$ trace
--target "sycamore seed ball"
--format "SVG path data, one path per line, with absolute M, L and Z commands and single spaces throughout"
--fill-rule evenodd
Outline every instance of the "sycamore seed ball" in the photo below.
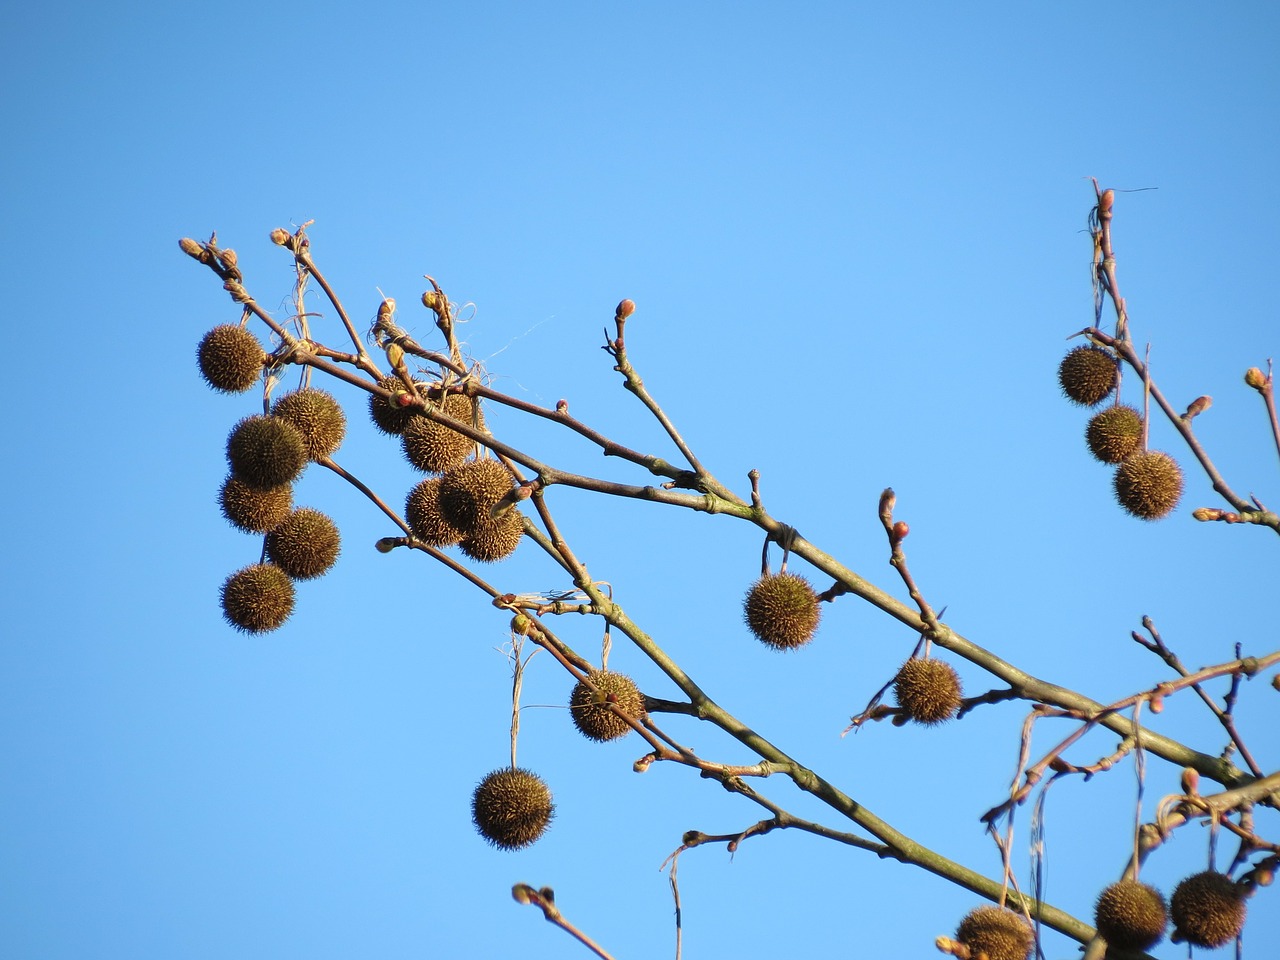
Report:
M 1145 951 L 1161 939 L 1168 924 L 1168 913 L 1164 898 L 1155 887 L 1133 880 L 1125 880 L 1109 885 L 1100 895 L 1095 906 L 1095 926 L 1110 945 L 1122 950 Z
M 495 518 L 488 519 L 482 518 L 471 531 L 458 544 L 464 554 L 475 560 L 488 563 L 500 561 L 513 553 L 519 544 L 524 532 L 522 514 L 514 508 L 510 508 Z
M 257 564 L 243 569 L 229 576 L 222 586 L 221 602 L 225 619 L 238 630 L 253 634 L 268 632 L 279 628 L 290 616 L 294 603 L 294 588 L 291 580 L 280 568 L 271 564 Z
M 1080 346 L 1069 352 L 1061 362 L 1059 370 L 1059 382 L 1064 394 L 1072 401 L 1083 406 L 1094 406 L 1103 401 L 1115 388 L 1118 376 L 1118 365 L 1115 356 L 1110 352 L 1094 346 Z
M 989 960 L 1027 960 L 1034 946 L 1034 934 L 1032 928 L 1023 916 L 1010 910 L 991 905 L 985 905 L 972 910 L 960 923 L 955 939 L 969 947 L 971 957 L 976 957 L 979 952 L 985 952 Z
M 601 742 L 622 738 L 633 729 L 615 713 L 609 703 L 611 698 L 618 708 L 630 716 L 638 719 L 644 714 L 643 698 L 633 679 L 623 674 L 608 672 L 594 672 L 588 677 L 596 689 L 592 690 L 584 681 L 578 681 L 573 688 L 569 702 L 572 719 L 578 730 L 589 739 Z
M 821 614 L 818 598 L 809 583 L 802 577 L 788 573 L 765 575 L 752 586 L 744 601 L 744 618 L 752 633 L 763 642 L 777 649 L 795 649 L 809 642 L 815 634 Z
M 273 414 L 295 427 L 302 436 L 307 448 L 309 460 L 314 461 L 330 455 L 337 450 L 345 435 L 346 425 L 345 415 L 335 398 L 325 391 L 313 388 L 306 388 L 281 396 L 272 407 Z
M 1146 520 L 1157 520 L 1169 515 L 1180 500 L 1183 488 L 1183 474 L 1176 461 L 1170 455 L 1157 451 L 1148 451 L 1135 454 L 1120 464 L 1114 478 L 1115 495 L 1120 505 L 1133 516 Z
M 935 725 L 951 719 L 959 709 L 961 701 L 961 686 L 957 673 L 951 665 L 941 660 L 912 658 L 904 663 L 894 681 L 895 694 L 899 705 L 911 720 L 926 725 Z
M 498 461 L 489 459 L 471 461 L 448 471 L 443 477 L 439 495 L 441 511 L 449 522 L 468 536 L 484 521 L 491 521 L 490 510 L 511 491 L 513 484 L 512 474 Z
M 232 525 L 245 532 L 266 533 L 282 522 L 292 509 L 292 488 L 289 484 L 263 489 L 253 487 L 229 475 L 224 482 L 218 497 L 223 515 Z
M 241 393 L 252 387 L 260 375 L 266 354 L 256 337 L 241 325 L 228 324 L 213 328 L 202 338 L 197 351 L 198 364 L 204 378 L 213 389 L 228 393 Z
M 1226 875 L 1215 871 L 1205 871 L 1183 879 L 1175 889 L 1170 902 L 1170 909 L 1175 927 L 1171 940 L 1208 948 L 1221 947 L 1234 940 L 1243 928 L 1246 915 L 1246 905 L 1242 889 Z
M 241 420 L 233 429 L 227 440 L 227 456 L 233 476 L 251 486 L 259 488 L 273 488 L 292 482 L 307 463 L 307 451 L 302 435 L 290 424 L 274 416 L 254 415 Z
M 428 473 L 443 473 L 461 465 L 475 449 L 475 442 L 468 437 L 420 413 L 410 419 L 402 431 L 402 445 L 406 459 L 418 469 Z M 483 428 L 483 419 L 471 398 L 460 394 L 448 394 L 440 408 L 450 418 L 473 426 L 473 416 L 478 416 L 479 426 Z
M 290 577 L 297 579 L 311 579 L 323 575 L 334 565 L 340 551 L 340 535 L 332 519 L 322 512 L 309 508 L 301 508 L 294 511 L 266 536 L 267 557 Z
M 472 809 L 473 822 L 481 835 L 494 846 L 506 850 L 515 850 L 532 844 L 542 836 L 553 818 L 554 808 L 551 792 L 543 780 L 532 772 L 522 768 L 504 768 L 493 771 L 482 780 L 473 794 Z
M 442 477 L 430 477 L 417 484 L 409 494 L 406 501 L 405 519 L 416 538 L 430 546 L 441 547 L 457 544 L 464 534 L 445 519 L 440 507 L 439 494 Z
M 371 393 L 369 403 L 369 410 L 371 418 L 378 429 L 389 435 L 401 435 L 409 422 L 421 412 L 413 406 L 402 407 Z M 391 374 L 380 378 L 377 382 L 378 386 L 398 396 L 408 397 L 408 390 L 398 376 Z M 425 397 L 428 385 L 419 381 L 415 381 L 418 390 Z
M 1090 420 L 1086 430 L 1086 441 L 1093 456 L 1102 463 L 1116 464 L 1137 452 L 1142 442 L 1143 421 L 1137 410 L 1129 405 L 1118 405 L 1106 409 L 1097 414 Z

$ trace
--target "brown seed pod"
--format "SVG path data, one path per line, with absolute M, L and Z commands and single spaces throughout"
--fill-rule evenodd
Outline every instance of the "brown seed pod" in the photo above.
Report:
M 1030 925 L 1022 915 L 993 905 L 984 905 L 975 909 L 965 916 L 958 927 L 955 939 L 968 946 L 971 957 L 977 957 L 980 951 L 986 953 L 988 960 L 1027 960 L 1034 946 L 1034 934 Z
M 262 488 L 276 487 L 293 482 L 307 462 L 306 445 L 300 433 L 290 424 L 274 416 L 254 415 L 243 419 L 234 427 L 227 441 L 227 456 L 233 476 L 251 486 Z
M 1095 926 L 1108 944 L 1122 950 L 1145 951 L 1161 939 L 1168 924 L 1168 913 L 1164 898 L 1156 888 L 1132 879 L 1110 884 L 1099 896 L 1095 910 Z
M 480 783 L 473 794 L 472 809 L 473 822 L 480 833 L 488 842 L 501 849 L 512 850 L 530 845 L 542 836 L 554 816 L 554 805 L 550 790 L 542 779 L 524 768 L 502 768 L 489 773 Z
M 344 412 L 334 397 L 325 391 L 313 388 L 306 388 L 281 396 L 273 405 L 272 413 L 295 427 L 302 436 L 307 447 L 308 458 L 313 461 L 329 456 L 340 446 L 345 434 L 346 424 Z
M 1143 425 L 1142 417 L 1135 408 L 1127 405 L 1119 405 L 1105 409 L 1091 418 L 1086 430 L 1086 440 L 1093 457 L 1104 463 L 1117 464 L 1135 453 L 1141 445 Z
M 504 559 L 515 551 L 524 533 L 522 516 L 518 510 L 513 508 L 506 511 L 496 518 L 480 520 L 468 535 L 458 542 L 462 552 L 473 559 L 483 562 L 494 562 Z
M 332 519 L 322 512 L 309 508 L 301 508 L 294 511 L 266 536 L 267 557 L 293 579 L 311 579 L 323 575 L 334 565 L 340 551 L 340 535 Z
M 578 730 L 589 739 L 601 742 L 619 739 L 633 729 L 607 705 L 610 698 L 625 713 L 637 719 L 644 714 L 643 698 L 634 681 L 626 675 L 612 672 L 592 672 L 589 679 L 596 688 L 595 692 L 582 681 L 577 682 L 572 691 L 569 703 L 572 719 Z
M 221 603 L 225 619 L 234 627 L 244 632 L 254 634 L 272 631 L 281 626 L 291 614 L 294 603 L 294 588 L 291 580 L 280 568 L 270 564 L 258 564 L 244 568 L 228 577 L 222 586 Z
M 214 327 L 201 339 L 197 352 L 198 365 L 205 380 L 213 389 L 227 393 L 241 393 L 251 388 L 258 379 L 266 358 L 265 352 L 256 337 L 241 325 L 230 324 Z
M 410 419 L 401 433 L 403 450 L 406 458 L 413 466 L 427 473 L 443 473 L 461 465 L 475 449 L 475 441 L 456 431 L 419 413 Z M 461 394 L 448 394 L 441 408 L 446 415 L 465 424 L 473 425 L 473 412 L 478 410 L 471 398 Z M 480 414 L 479 427 L 484 428 L 483 418 Z
M 389 435 L 400 435 L 414 417 L 420 415 L 420 411 L 412 406 L 401 407 L 376 395 L 370 395 L 369 406 L 370 415 L 375 425 L 380 431 Z M 398 397 L 408 398 L 409 393 L 401 379 L 394 375 L 387 375 L 378 380 L 378 386 L 391 392 Z M 415 381 L 419 393 L 425 398 L 428 388 L 426 383 Z
M 512 490 L 514 480 L 510 472 L 497 460 L 483 459 L 471 461 L 448 471 L 443 477 L 439 495 L 441 511 L 448 521 L 468 537 L 480 524 L 491 520 L 490 510 Z
M 1080 346 L 1070 351 L 1061 362 L 1059 370 L 1059 381 L 1062 391 L 1071 401 L 1084 406 L 1094 406 L 1103 401 L 1116 387 L 1118 376 L 1118 364 L 1114 355 L 1108 351 L 1095 346 Z
M 1158 520 L 1166 516 L 1175 508 L 1181 497 L 1183 489 L 1183 474 L 1176 461 L 1167 454 L 1157 451 L 1148 451 L 1135 454 L 1120 464 L 1114 477 L 1114 488 L 1117 501 L 1128 513 L 1145 520 Z
M 812 639 L 820 622 L 821 612 L 818 598 L 807 580 L 793 573 L 766 574 L 751 587 L 744 601 L 744 618 L 749 628 L 758 639 L 774 648 L 786 650 L 799 648 Z
M 1187 942 L 1193 945 L 1209 948 L 1221 947 L 1235 939 L 1243 928 L 1247 909 L 1243 891 L 1228 875 L 1213 871 L 1205 871 L 1186 878 L 1177 885 L 1171 898 L 1170 907 L 1175 929 L 1170 938 L 1175 942 Z
M 895 694 L 899 705 L 910 719 L 923 725 L 934 725 L 952 719 L 961 705 L 961 686 L 957 673 L 949 663 L 935 659 L 911 658 L 902 665 L 894 681 Z
M 246 532 L 266 533 L 283 521 L 292 508 L 292 488 L 289 484 L 268 488 L 255 488 L 229 475 L 220 490 L 219 500 L 223 515 L 232 525 Z
M 431 546 L 440 547 L 455 545 L 462 539 L 463 533 L 445 519 L 439 504 L 441 477 L 428 477 L 415 486 L 408 496 L 406 502 L 405 519 L 416 538 Z

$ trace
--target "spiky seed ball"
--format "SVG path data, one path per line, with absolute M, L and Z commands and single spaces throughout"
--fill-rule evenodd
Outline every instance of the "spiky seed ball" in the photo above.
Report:
M 795 649 L 809 642 L 813 637 L 819 623 L 821 614 L 818 598 L 807 580 L 800 576 L 788 573 L 765 575 L 752 586 L 744 601 L 744 618 L 750 630 L 763 642 L 778 649 Z
M 497 460 L 483 459 L 468 462 L 447 472 L 443 477 L 440 492 L 440 507 L 446 519 L 466 535 L 474 531 L 481 521 L 490 519 L 490 511 L 513 487 L 513 478 L 510 472 Z
M 618 707 L 629 715 L 638 719 L 643 715 L 643 698 L 634 681 L 626 675 L 612 672 L 592 672 L 589 678 L 596 688 L 595 692 L 582 681 L 576 682 L 570 697 L 570 711 L 575 726 L 586 738 L 601 742 L 622 738 L 633 729 L 607 705 L 611 696 Z
M 1120 464 L 1114 477 L 1114 488 L 1117 501 L 1128 513 L 1145 520 L 1158 520 L 1168 515 L 1180 500 L 1183 488 L 1183 474 L 1176 461 L 1170 455 L 1157 451 L 1147 451 L 1135 454 Z
M 371 418 L 378 429 L 389 435 L 400 435 L 412 419 L 421 412 L 415 407 L 401 407 L 391 403 L 376 395 L 370 395 L 369 410 Z M 378 386 L 398 396 L 408 396 L 408 390 L 398 376 L 391 374 L 377 380 Z M 419 393 L 425 398 L 428 388 L 426 383 L 415 381 Z
M 292 581 L 280 568 L 271 564 L 258 564 L 244 568 L 228 577 L 221 589 L 221 602 L 225 619 L 233 626 L 244 632 L 255 634 L 275 630 L 287 620 L 293 609 L 295 595 Z
M 951 665 L 941 660 L 912 658 L 904 663 L 894 681 L 895 694 L 899 705 L 911 720 L 926 725 L 934 725 L 951 719 L 960 707 L 961 697 L 961 685 L 958 675 Z
M 958 927 L 955 939 L 969 947 L 971 956 L 976 957 L 980 951 L 986 953 L 989 960 L 1027 960 L 1034 946 L 1034 934 L 1032 928 L 1023 916 L 1010 910 L 991 905 L 984 905 L 975 909 L 965 916 Z
M 292 482 L 307 463 L 306 445 L 300 433 L 290 424 L 274 416 L 253 415 L 242 420 L 232 429 L 227 442 L 227 456 L 233 476 L 251 486 L 261 488 L 277 487 Z
M 530 845 L 540 838 L 552 820 L 554 808 L 551 792 L 543 780 L 531 771 L 521 768 L 504 768 L 493 771 L 482 780 L 473 794 L 472 813 L 475 826 L 484 838 L 499 849 L 513 850 Z
M 1095 346 L 1080 346 L 1069 352 L 1062 361 L 1059 370 L 1059 382 L 1064 393 L 1071 401 L 1084 406 L 1094 406 L 1103 401 L 1115 388 L 1118 375 L 1118 364 L 1114 354 Z
M 439 494 L 442 477 L 430 477 L 416 485 L 406 499 L 405 519 L 416 538 L 431 546 L 440 547 L 457 544 L 464 534 L 446 520 L 440 508 Z
M 1177 885 L 1171 897 L 1170 908 L 1175 928 L 1171 938 L 1174 942 L 1188 942 L 1194 945 L 1209 948 L 1221 947 L 1235 939 L 1243 928 L 1247 909 L 1242 889 L 1226 875 L 1215 871 L 1205 871 L 1186 878 Z
M 1126 880 L 1108 885 L 1100 895 L 1095 906 L 1095 926 L 1109 944 L 1121 950 L 1144 951 L 1155 944 L 1163 937 L 1168 921 L 1168 913 L 1164 898 L 1155 887 L 1133 880 Z
M 272 413 L 294 426 L 301 434 L 307 447 L 309 460 L 314 461 L 332 454 L 340 445 L 345 435 L 346 425 L 345 414 L 335 398 L 325 391 L 308 387 L 280 397 L 273 406 Z
M 1090 420 L 1086 430 L 1086 440 L 1093 457 L 1104 463 L 1114 464 L 1119 463 L 1136 452 L 1141 445 L 1143 424 L 1141 416 L 1135 408 L 1127 405 L 1118 405 L 1106 409 L 1097 414 Z
M 504 559 L 515 551 L 524 533 L 523 517 L 518 510 L 510 508 L 496 518 L 489 519 L 481 518 L 471 532 L 460 541 L 459 545 L 464 554 L 478 561 L 485 562 L 494 562 Z
M 475 442 L 464 435 L 424 415 L 418 415 L 411 418 L 401 433 L 402 445 L 406 459 L 415 467 L 427 473 L 443 473 L 461 465 L 475 448 Z M 473 412 L 477 410 L 471 398 L 460 394 L 448 394 L 440 408 L 448 417 L 473 426 Z M 478 414 L 479 427 L 483 428 L 483 416 Z
M 311 579 L 321 576 L 333 566 L 340 552 L 340 535 L 332 519 L 322 512 L 309 508 L 298 508 L 266 536 L 267 557 L 293 579 Z
M 223 515 L 232 525 L 246 532 L 265 533 L 283 521 L 292 508 L 292 487 L 287 484 L 276 487 L 260 489 L 253 487 L 229 475 L 224 482 L 219 495 L 219 501 Z
M 197 353 L 199 367 L 204 378 L 213 389 L 228 393 L 241 393 L 252 387 L 260 375 L 266 354 L 256 337 L 245 328 L 234 324 L 216 326 L 202 337 Z

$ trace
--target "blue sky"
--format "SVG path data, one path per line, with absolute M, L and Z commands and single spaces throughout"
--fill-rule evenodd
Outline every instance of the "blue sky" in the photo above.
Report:
M 629 446 L 674 457 L 598 347 L 620 298 L 639 304 L 627 331 L 633 362 L 710 470 L 742 494 L 757 467 L 769 510 L 866 577 L 899 594 L 874 509 L 881 488 L 895 487 L 914 575 L 954 628 L 1028 670 L 1108 702 L 1167 676 L 1127 635 L 1148 614 L 1191 666 L 1274 649 L 1275 543 L 1263 530 L 1192 522 L 1189 509 L 1220 502 L 1193 470 L 1179 514 L 1154 526 L 1126 518 L 1080 440 L 1087 416 L 1059 398 L 1054 375 L 1069 334 L 1090 323 L 1088 176 L 1122 190 L 1116 206 L 1116 253 L 1135 335 L 1174 402 L 1213 395 L 1198 431 L 1231 484 L 1276 505 L 1278 467 L 1260 403 L 1240 377 L 1280 351 L 1276 320 L 1280 15 L 1270 3 L 1119 5 L 1097 18 L 1079 7 L 1038 5 L 708 4 L 254 5 L 13 6 L 0 33 L 3 124 L 0 270 L 9 322 L 5 640 L 0 645 L 0 954 L 23 958 L 254 957 L 587 956 L 508 893 L 514 882 L 554 886 L 564 913 L 619 957 L 672 956 L 671 894 L 659 866 L 685 832 L 745 829 L 760 812 L 682 768 L 630 772 L 640 743 L 587 744 L 563 715 L 570 684 L 548 656 L 535 657 L 525 682 L 520 759 L 551 783 L 560 813 L 543 841 L 514 855 L 487 848 L 468 823 L 472 785 L 508 757 L 507 618 L 426 558 L 371 549 L 390 527 L 346 485 L 312 467 L 295 496 L 339 522 L 344 555 L 327 578 L 301 586 L 295 616 L 276 634 L 246 638 L 221 623 L 217 587 L 260 550 L 217 513 L 226 432 L 256 401 L 209 393 L 192 359 L 202 332 L 239 315 L 210 275 L 178 252 L 177 238 L 219 232 L 266 308 L 287 314 L 292 265 L 266 235 L 308 220 L 316 260 L 363 323 L 386 292 L 424 341 L 433 329 L 417 302 L 427 272 L 469 310 L 466 347 L 513 396 L 571 410 Z M 990 875 L 1000 866 L 976 819 L 1007 789 L 1025 706 L 1001 704 L 934 732 L 877 726 L 842 740 L 838 733 L 908 654 L 915 637 L 847 596 L 829 608 L 813 647 L 784 658 L 756 644 L 740 623 L 740 598 L 758 571 L 760 535 L 733 520 L 557 491 L 554 505 L 572 545 L 621 603 L 719 702 L 910 835 Z M 780 832 L 746 843 L 734 858 L 711 846 L 680 858 L 686 957 L 768 957 L 840 950 L 867 956 L 930 957 L 974 899 L 931 876 L 805 836 Z M 1133 769 L 1055 787 L 1048 801 L 1049 900 L 1080 914 L 1123 867 L 1133 817 Z M 338 461 L 397 503 L 417 479 L 394 446 L 362 422 L 362 397 L 340 389 L 354 422 Z M 646 478 L 541 425 L 495 410 L 491 428 L 557 465 L 641 484 Z M 1276 692 L 1257 681 L 1242 693 L 1239 719 L 1266 770 L 1280 762 Z M 1166 889 L 1206 862 L 1204 831 L 1190 827 L 1151 860 L 1143 876 Z M 512 593 L 564 589 L 563 577 L 529 545 L 487 575 Z M 1173 699 L 1159 727 L 1212 754 L 1223 742 L 1203 706 Z M 714 760 L 750 762 L 743 748 L 693 721 L 665 717 L 663 727 Z M 654 667 L 618 643 L 611 662 L 656 697 L 675 695 Z M 1267 892 L 1252 903 L 1251 952 L 1280 935 L 1280 915 Z M 775 778 L 760 788 L 800 816 L 825 814 Z M 1177 785 L 1177 770 L 1151 765 L 1144 814 Z M 561 633 L 586 655 L 598 652 L 599 626 L 576 618 Z M 1184 455 L 1168 425 L 1155 423 L 1152 444 Z M 1096 736 L 1074 758 L 1090 763 L 1114 745 Z M 980 671 L 959 663 L 968 690 L 987 689 Z M 1071 942 L 1047 938 L 1047 957 L 1074 956 Z M 1016 867 L 1027 884 L 1025 813 Z M 321 338 L 342 342 L 331 315 Z

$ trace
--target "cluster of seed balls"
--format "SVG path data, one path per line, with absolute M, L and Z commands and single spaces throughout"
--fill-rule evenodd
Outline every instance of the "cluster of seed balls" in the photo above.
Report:
M 222 586 L 221 603 L 226 620 L 239 630 L 257 634 L 277 629 L 290 617 L 295 603 L 294 581 L 320 577 L 334 565 L 340 551 L 340 535 L 331 518 L 314 508 L 293 508 L 292 485 L 308 463 L 331 455 L 341 443 L 346 429 L 345 417 L 335 398 L 322 390 L 306 388 L 278 397 L 268 415 L 247 416 L 232 429 L 227 441 L 226 452 L 230 470 L 219 495 L 223 516 L 237 529 L 265 535 L 267 562 L 251 565 L 229 576 Z M 241 325 L 221 325 L 208 332 L 198 345 L 197 358 L 203 377 L 214 390 L 241 394 L 257 383 L 267 358 L 259 341 Z
M 1143 417 L 1134 407 L 1117 403 L 1093 416 L 1086 429 L 1086 442 L 1094 457 L 1104 463 L 1117 465 L 1113 488 L 1117 501 L 1130 514 L 1145 520 L 1158 520 L 1168 515 L 1180 500 L 1183 489 L 1183 474 L 1177 462 L 1166 452 L 1143 450 Z M 1108 350 L 1095 346 L 1080 346 L 1070 351 L 1060 363 L 1059 383 L 1067 398 L 1081 406 L 1096 407 L 1114 394 L 1118 383 L 1119 368 L 1116 356 Z
M 820 600 L 808 581 L 799 575 L 783 572 L 763 575 L 749 590 L 744 600 L 744 619 L 751 632 L 766 645 L 779 650 L 796 650 L 813 640 L 821 618 Z M 961 686 L 956 670 L 942 660 L 913 658 L 902 665 L 894 680 L 895 694 L 904 719 L 927 725 L 939 724 L 955 716 L 961 704 Z
M 415 537 L 433 548 L 457 545 L 469 557 L 480 562 L 495 562 L 512 554 L 523 536 L 523 521 L 519 511 L 511 507 L 494 511 L 513 488 L 514 477 L 501 463 L 490 459 L 473 459 L 475 441 L 422 413 L 416 406 L 399 406 L 401 400 L 409 397 L 409 391 L 398 377 L 387 376 L 378 385 L 393 394 L 392 402 L 375 395 L 370 398 L 370 415 L 375 425 L 385 434 L 399 436 L 406 459 L 417 469 L 430 475 L 413 488 L 406 499 L 405 518 Z M 432 401 L 429 384 L 419 383 L 416 387 L 424 401 L 452 419 L 484 429 L 484 416 L 476 400 L 464 394 L 449 393 Z

